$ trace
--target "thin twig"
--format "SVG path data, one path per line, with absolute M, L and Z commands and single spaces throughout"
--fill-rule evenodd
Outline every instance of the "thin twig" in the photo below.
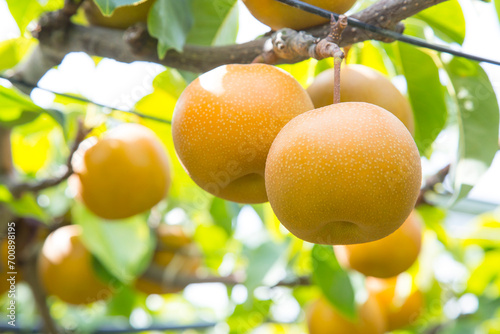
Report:
M 348 20 L 347 16 L 343 15 L 340 15 L 338 20 L 338 22 L 332 14 L 331 19 L 330 25 L 331 27 L 331 31 L 328 37 L 331 38 L 332 42 L 338 45 L 340 42 L 343 32 L 348 25 Z
M 143 273 L 142 277 L 158 283 L 170 286 L 183 288 L 190 284 L 213 283 L 222 283 L 226 285 L 230 285 L 245 284 L 245 278 L 243 273 L 236 273 L 226 276 L 207 276 L 201 277 L 193 275 L 187 275 L 178 273 L 175 275 L 165 275 L 165 269 L 155 265 L 150 265 L 147 270 Z M 309 277 L 305 276 L 300 276 L 293 279 L 284 279 L 271 287 L 284 286 L 293 287 L 295 286 L 310 285 L 311 281 Z
M 299 276 L 292 279 L 285 279 L 279 282 L 270 288 L 272 288 L 281 286 L 288 287 L 303 286 L 307 286 L 312 284 L 311 279 L 309 276 Z
M 165 275 L 165 268 L 152 264 L 146 270 L 143 274 L 142 277 L 162 285 L 183 288 L 190 284 L 207 283 L 221 283 L 229 285 L 233 285 L 240 284 L 244 282 L 242 275 L 233 274 L 226 276 L 210 276 L 200 277 L 193 275 L 185 275 L 178 272 L 174 275 Z
M 37 192 L 57 185 L 64 181 L 68 178 L 73 174 L 72 159 L 80 144 L 84 140 L 86 135 L 92 130 L 85 128 L 82 121 L 79 121 L 77 134 L 73 143 L 70 153 L 68 157 L 65 165 L 66 171 L 62 175 L 42 180 L 35 182 L 26 182 L 15 184 L 10 187 L 11 192 L 15 197 L 19 197 L 22 193 L 27 192 Z
M 425 194 L 429 191 L 433 191 L 435 190 L 435 186 L 443 182 L 450 170 L 450 164 L 449 164 L 440 170 L 435 174 L 429 177 L 425 180 L 424 185 L 421 189 L 415 205 L 415 207 L 424 204 L 429 204 L 425 199 Z

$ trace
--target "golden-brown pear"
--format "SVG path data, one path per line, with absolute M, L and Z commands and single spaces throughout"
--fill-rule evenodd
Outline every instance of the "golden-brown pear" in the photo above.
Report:
M 121 124 L 110 131 L 92 147 L 85 151 L 82 165 L 75 167 L 79 182 L 77 189 L 79 196 L 90 211 L 99 216 L 106 219 L 118 219 L 130 217 L 150 209 L 166 196 L 171 182 L 170 163 L 165 149 L 160 140 L 153 131 L 141 125 L 135 124 Z
M 334 246 L 334 250 L 341 265 L 355 270 L 367 276 L 372 276 L 382 278 L 388 278 L 398 275 L 409 268 L 416 260 L 420 252 L 422 235 L 422 225 L 419 217 L 416 212 L 412 212 L 400 228 L 393 233 L 386 237 L 375 241 L 361 244 Z
M 329 20 L 319 16 L 305 12 L 305 11 L 291 7 L 274 0 L 243 0 L 243 2 L 254 17 L 261 22 L 275 30 L 285 28 L 289 28 L 297 30 L 304 29 L 329 22 Z M 356 0 L 304 0 L 304 2 L 339 14 L 344 13 L 353 6 Z
M 197 250 L 190 237 L 186 235 L 181 226 L 176 225 L 172 226 L 161 224 L 157 230 L 157 249 L 154 254 L 152 264 L 158 268 L 164 270 L 167 278 L 169 272 L 174 279 L 176 275 L 190 276 L 194 276 L 201 263 L 200 253 Z M 175 286 L 167 281 L 160 283 L 142 275 L 135 283 L 135 286 L 138 290 L 148 294 L 157 294 L 174 293 L 182 290 L 184 286 Z
M 282 224 L 293 234 L 299 238 L 313 243 L 335 245 L 369 242 L 385 237 L 400 227 L 412 211 L 418 195 L 421 183 L 421 164 L 418 150 L 412 137 L 405 127 L 393 114 L 375 105 L 361 102 L 346 102 L 332 105 L 310 111 L 296 117 L 283 128 L 274 141 L 267 158 L 265 176 L 268 198 L 274 212 Z
M 406 97 L 381 73 L 369 67 L 363 65 L 354 64 L 345 66 L 341 70 L 341 102 L 362 102 L 371 103 L 379 106 L 394 114 L 405 125 L 412 135 L 414 134 L 414 121 L 412 109 Z M 315 108 L 324 107 L 333 103 L 334 68 L 321 72 L 307 89 Z
M 414 323 L 422 313 L 424 305 L 424 296 L 420 290 L 413 287 L 409 287 L 408 291 L 404 289 L 398 289 L 398 277 L 394 277 L 389 279 L 380 279 L 372 277 L 368 277 L 366 281 L 367 290 L 378 302 L 385 320 L 388 331 L 392 331 L 406 327 Z M 400 292 L 402 290 L 409 293 L 404 294 Z
M 227 200 L 244 203 L 259 203 L 267 201 L 264 179 L 264 172 L 267 154 L 274 139 L 283 126 L 296 116 L 313 108 L 312 102 L 306 92 L 294 78 L 284 71 L 273 66 L 262 64 L 225 65 L 205 73 L 195 80 L 184 90 L 175 107 L 172 124 L 172 135 L 176 151 L 179 159 L 190 176 L 199 186 L 214 195 Z
M 112 295 L 112 291 L 111 286 L 101 279 L 94 270 L 94 266 L 91 253 L 86 249 L 81 240 L 82 236 L 82 231 L 80 226 L 74 225 L 69 225 L 59 228 L 50 234 L 45 241 L 38 262 L 38 267 L 40 278 L 46 292 L 50 295 L 55 296 L 67 303 L 78 305 L 92 303 L 99 300 L 104 300 Z
M 374 298 L 371 296 L 358 308 L 358 319 L 354 321 L 349 319 L 340 313 L 325 299 L 321 298 L 312 303 L 306 311 L 307 322 L 309 330 L 309 334 L 381 334 L 385 332 L 385 325 L 382 313 L 379 306 Z
M 149 11 L 156 0 L 145 0 L 132 5 L 123 6 L 116 8 L 110 16 L 104 16 L 93 0 L 86 0 L 83 4 L 85 15 L 88 21 L 92 25 L 121 29 L 125 29 L 134 24 L 140 22 L 146 22 Z

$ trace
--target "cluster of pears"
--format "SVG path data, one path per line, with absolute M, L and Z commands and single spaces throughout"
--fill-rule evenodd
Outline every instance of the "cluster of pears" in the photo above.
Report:
M 368 277 L 365 282 L 368 295 L 365 301 L 358 305 L 357 314 L 357 319 L 349 319 L 335 308 L 323 297 L 311 303 L 306 311 L 306 318 L 310 334 L 381 334 L 404 328 L 414 323 L 422 312 L 423 304 L 423 294 L 416 288 L 412 279 L 405 275 L 388 279 L 380 279 L 372 277 Z
M 269 201 L 280 222 L 294 235 L 309 242 L 334 245 L 363 243 L 380 239 L 394 232 L 408 217 L 415 203 L 421 185 L 421 170 L 418 150 L 410 132 L 412 122 L 405 124 L 393 114 L 411 120 L 411 110 L 403 103 L 394 105 L 390 111 L 371 103 L 368 90 L 378 87 L 372 82 L 365 85 L 345 85 L 343 89 L 352 100 L 365 102 L 344 102 L 315 109 L 309 94 L 314 95 L 314 83 L 308 94 L 293 77 L 276 67 L 263 64 L 224 65 L 202 75 L 185 89 L 175 107 L 172 124 L 172 134 L 177 155 L 191 178 L 202 188 L 216 196 L 241 203 L 260 203 Z M 373 95 L 388 94 L 387 101 L 403 97 L 395 87 L 393 91 L 379 91 Z M 347 67 L 343 70 L 356 72 L 358 76 L 367 75 L 356 67 Z M 381 76 L 371 81 L 385 82 L 386 77 Z
M 88 304 L 111 297 L 119 286 L 113 278 L 98 269 L 98 261 L 85 246 L 82 237 L 82 228 L 78 225 L 66 225 L 52 232 L 45 241 L 38 260 L 38 270 L 44 290 L 50 295 L 70 304 L 77 305 L 83 305 Z M 201 261 L 199 256 L 193 256 L 194 248 L 191 238 L 178 226 L 161 224 L 156 232 L 157 246 L 151 263 L 161 270 L 170 273 L 174 270 L 176 274 L 193 275 L 200 265 Z M 133 283 L 137 290 L 147 294 L 160 294 L 179 292 L 184 287 L 174 286 L 166 282 L 160 284 L 149 280 L 145 277 L 140 277 Z
M 93 145 L 85 150 L 80 163 L 74 163 L 74 173 L 71 184 L 76 190 L 78 198 L 97 216 L 111 221 L 130 217 L 148 210 L 165 198 L 171 183 L 171 170 L 169 158 L 162 143 L 153 131 L 139 124 L 124 123 L 111 129 Z M 40 277 L 47 293 L 71 304 L 86 304 L 105 299 L 112 295 L 114 291 L 109 275 L 100 275 L 96 269 L 97 261 L 83 243 L 81 226 L 68 225 L 58 229 L 50 234 L 45 241 L 38 262 Z M 172 227 L 173 233 L 167 225 L 158 228 L 157 241 L 159 248 L 155 254 L 152 262 L 161 269 L 166 268 L 169 257 L 173 258 L 173 253 L 191 240 L 176 227 Z M 163 290 L 143 288 L 146 284 L 137 282 L 136 288 L 147 293 L 164 293 L 173 291 L 179 287 L 163 287 Z M 185 263 L 179 268 L 182 272 L 187 271 L 191 273 L 199 262 L 199 258 L 195 264 L 191 263 L 185 268 Z
M 341 69 L 341 103 L 333 104 L 333 69 L 320 74 L 306 92 L 294 78 L 278 68 L 262 64 L 222 66 L 204 74 L 190 84 L 181 95 L 174 111 L 172 133 L 177 155 L 191 178 L 202 188 L 216 196 L 241 203 L 259 203 L 269 201 L 278 219 L 294 235 L 309 242 L 332 245 L 341 264 L 371 277 L 367 281 L 369 298 L 360 308 L 358 321 L 348 320 L 325 300 L 318 300 L 308 311 L 310 333 L 379 333 L 408 325 L 420 311 L 422 304 L 421 293 L 417 290 L 401 299 L 396 290 L 396 277 L 414 263 L 420 251 L 422 227 L 418 216 L 412 212 L 421 184 L 420 156 L 412 136 L 414 128 L 412 111 L 408 101 L 390 81 L 377 71 L 361 65 L 347 65 Z M 331 326 L 323 324 L 326 318 Z
M 368 299 L 358 308 L 358 320 L 348 319 L 331 305 L 326 299 L 322 298 L 316 301 L 307 309 L 308 323 L 310 334 L 334 333 L 371 333 L 376 334 L 403 328 L 414 323 L 422 311 L 424 303 L 423 294 L 412 281 L 410 275 L 403 272 L 410 268 L 417 259 L 420 252 L 422 239 L 422 221 L 416 212 L 412 212 L 403 225 L 390 235 L 379 240 L 360 244 L 334 246 L 335 253 L 340 264 L 346 268 L 356 270 L 366 276 L 366 288 L 368 292 Z M 325 325 L 318 327 L 318 320 Z

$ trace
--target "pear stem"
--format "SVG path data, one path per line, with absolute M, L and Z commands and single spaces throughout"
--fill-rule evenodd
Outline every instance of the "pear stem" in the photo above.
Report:
M 341 57 L 334 57 L 334 78 L 333 99 L 333 104 L 341 103 L 340 102 L 341 98 L 340 85 L 340 79 L 341 65 L 343 58 Z
M 331 31 L 327 39 L 329 39 L 331 43 L 335 44 L 337 47 L 333 49 L 334 67 L 334 79 L 333 104 L 340 103 L 341 98 L 340 95 L 340 78 L 341 64 L 345 56 L 344 52 L 338 47 L 343 31 L 347 27 L 348 23 L 347 17 L 344 15 L 340 15 L 337 21 L 332 14 L 330 23 Z

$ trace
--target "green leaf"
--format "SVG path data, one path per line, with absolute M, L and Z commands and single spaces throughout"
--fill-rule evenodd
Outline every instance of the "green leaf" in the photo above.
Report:
M 36 19 L 43 12 L 43 8 L 37 0 L 6 0 L 10 12 L 17 24 L 22 34 L 25 31 L 29 23 Z
M 114 276 L 124 283 L 129 283 L 145 270 L 151 259 L 155 245 L 154 238 L 152 238 L 150 230 L 142 216 L 136 216 L 126 219 L 108 221 L 95 216 L 80 203 L 76 203 L 72 209 L 72 215 L 76 224 L 82 226 L 83 230 L 83 241 L 86 246 L 107 270 Z
M 315 69 L 314 76 L 316 76 L 320 73 L 326 70 L 334 67 L 333 58 L 329 57 L 321 60 L 316 63 Z M 355 48 L 355 46 L 352 47 Z
M 158 55 L 162 60 L 169 49 L 174 49 L 181 53 L 189 32 L 193 23 L 193 20 L 188 1 L 170 0 L 157 0 L 153 6 L 148 17 L 148 28 L 150 35 L 158 39 Z
M 215 270 L 219 268 L 225 256 L 227 255 L 228 251 L 225 247 L 221 247 L 221 245 L 225 245 L 228 241 L 228 237 L 225 231 L 221 227 L 210 224 L 201 224 L 197 226 L 194 237 L 194 240 L 201 249 L 204 255 L 204 262 L 206 267 Z
M 420 205 L 418 208 L 418 212 L 425 223 L 426 227 L 431 230 L 435 232 L 438 239 L 445 247 L 449 248 L 450 242 L 445 226 L 444 221 L 446 217 L 446 211 L 441 208 L 433 206 L 427 205 Z
M 250 292 L 260 285 L 270 270 L 283 256 L 289 244 L 289 239 L 282 243 L 266 242 L 254 249 L 247 250 L 248 264 L 246 271 L 246 278 L 245 285 Z
M 107 311 L 108 315 L 113 316 L 119 316 L 128 317 L 132 312 L 138 303 L 137 298 L 138 300 L 137 294 L 132 287 L 128 286 L 121 286 L 115 295 L 108 301 L 107 305 Z
M 423 39 L 429 42 L 432 42 L 432 40 L 429 35 L 424 32 L 428 28 L 428 24 L 421 20 L 416 19 L 412 17 L 411 17 L 405 20 L 405 35 L 407 35 Z
M 359 63 L 360 64 L 370 67 L 386 75 L 389 74 L 386 66 L 384 60 L 384 56 L 383 50 L 379 45 L 374 42 L 370 41 L 365 41 L 360 48 L 360 52 Z
M 498 265 L 500 258 L 500 253 L 499 249 L 494 251 L 490 251 L 485 253 L 484 257 L 480 265 L 475 268 L 472 272 L 467 283 L 467 291 L 475 294 L 480 295 L 487 291 L 490 284 L 494 289 L 498 289 L 500 286 L 500 269 Z
M 53 109 L 48 109 L 46 110 L 38 106 L 26 95 L 13 88 L 7 88 L 0 85 L 0 105 L 2 105 L 2 113 L 0 113 L 0 124 L 5 127 L 12 127 L 17 126 L 31 122 L 37 118 L 41 113 L 45 113 L 52 117 L 64 130 L 67 126 L 66 121 L 66 116 L 63 112 Z
M 290 74 L 305 88 L 309 83 L 310 79 L 314 76 L 316 69 L 317 61 L 313 58 L 298 63 L 292 64 L 280 64 L 276 66 L 284 70 Z
M 500 244 L 500 217 L 495 217 L 495 215 L 491 213 L 486 213 L 476 217 L 473 222 L 473 227 L 467 235 L 465 239 L 463 239 L 463 245 L 476 245 L 481 247 L 484 249 L 494 249 L 499 248 Z M 500 275 L 500 268 L 497 269 Z
M 66 115 L 62 111 L 54 109 L 44 109 L 43 112 L 44 112 L 50 116 L 66 131 L 68 129 L 66 129 L 68 125 L 66 122 Z
M 92 0 L 90 1 L 94 1 L 103 14 L 103 15 L 110 16 L 115 9 L 119 7 L 130 5 L 140 2 L 142 0 Z
M 31 217 L 39 220 L 45 222 L 47 222 L 49 219 L 48 215 L 46 214 L 38 204 L 34 195 L 30 193 L 24 193 L 19 199 L 15 199 L 11 201 L 11 202 L 7 204 L 11 211 L 15 213 L 17 216 L 26 217 Z
M 269 312 L 273 302 L 271 299 L 265 300 L 260 300 L 255 298 L 248 299 L 252 302 L 238 305 L 234 308 L 232 315 L 227 318 L 226 321 L 230 328 L 229 334 L 250 333 L 256 327 L 263 323 L 268 317 Z
M 4 185 L 0 185 L 0 203 L 5 203 L 8 209 L 17 216 L 22 217 L 29 217 L 37 219 L 43 222 L 47 222 L 49 218 L 47 214 L 44 211 L 38 204 L 34 195 L 30 193 L 26 193 L 22 194 L 20 198 L 14 198 L 7 187 Z
M 445 125 L 447 117 L 447 110 L 445 100 L 445 91 L 440 81 L 438 68 L 432 56 L 421 50 L 408 44 L 397 42 L 400 55 L 400 60 L 405 77 L 407 82 L 408 92 L 414 115 L 415 123 L 415 140 L 421 153 L 425 154 Z
M 45 111 L 32 102 L 30 98 L 14 89 L 7 88 L 0 85 L 0 104 L 2 107 L 2 111 L 0 114 L 0 122 L 3 126 L 10 127 L 30 122 L 37 118 L 39 114 Z
M 354 290 L 348 275 L 340 266 L 336 258 L 332 246 L 314 245 L 311 255 L 313 266 L 313 280 L 320 288 L 326 298 L 339 312 L 352 319 L 357 318 L 357 310 L 356 310 Z
M 12 198 L 12 196 L 7 186 L 0 184 L 0 202 L 7 202 L 11 200 Z
M 24 57 L 34 43 L 34 39 L 30 39 L 21 37 L 10 39 L 0 42 L 0 71 L 11 68 L 18 64 L 20 60 Z
M 495 6 L 498 19 L 500 20 L 500 0 L 494 0 L 494 4 Z
M 239 206 L 235 203 L 226 201 L 216 197 L 214 197 L 209 211 L 215 224 L 223 228 L 230 237 L 233 232 L 233 220 L 237 215 L 239 211 Z
M 414 16 L 424 21 L 432 27 L 437 36 L 445 40 L 450 40 L 461 45 L 464 41 L 466 29 L 465 19 L 460 5 L 458 0 L 452 0 L 430 7 Z
M 46 0 L 42 1 L 34 0 L 6 0 L 9 10 L 12 16 L 16 22 L 19 28 L 22 36 L 25 33 L 26 29 L 30 23 L 38 19 L 43 12 L 48 11 L 53 11 L 62 8 L 65 0 Z
M 216 1 L 210 0 L 192 0 L 191 6 L 194 19 L 194 24 L 187 38 L 187 43 L 192 44 L 211 46 L 212 45 L 218 45 L 231 44 L 235 42 L 238 31 L 238 4 L 236 0 L 220 0 Z
M 168 69 L 163 72 L 157 75 L 153 81 L 153 86 L 155 90 L 161 90 L 166 93 L 177 99 L 179 98 L 183 90 L 186 88 L 187 84 L 183 77 L 177 70 L 173 69 Z
M 478 297 L 479 303 L 479 307 L 475 314 L 474 314 L 477 318 L 482 319 L 491 319 L 493 318 L 498 319 L 497 315 L 497 311 L 500 307 L 500 298 L 496 297 L 498 298 L 491 299 L 488 297 L 484 296 L 480 296 Z
M 465 197 L 481 176 L 489 167 L 498 149 L 499 125 L 499 108 L 497 99 L 490 80 L 478 63 L 461 58 L 456 57 L 445 67 L 455 91 L 458 108 L 459 144 L 458 160 L 452 171 L 455 192 L 451 204 Z

